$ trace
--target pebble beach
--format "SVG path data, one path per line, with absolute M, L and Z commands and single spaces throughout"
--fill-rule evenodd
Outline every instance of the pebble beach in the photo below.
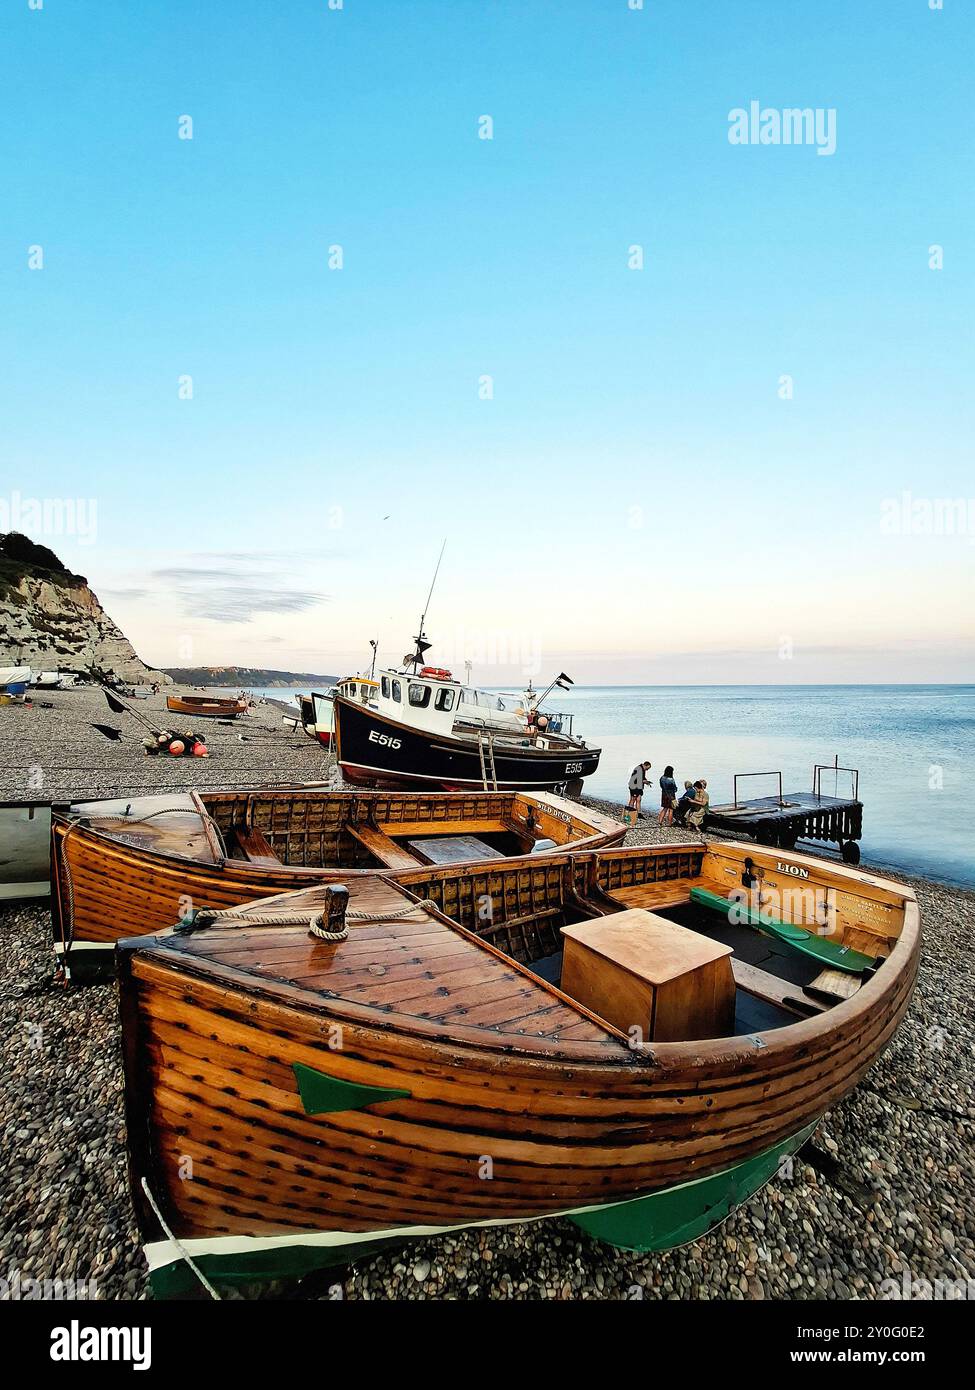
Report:
M 245 1289 L 247 1297 L 482 1300 L 795 1299 L 946 1297 L 966 1285 L 975 1297 L 975 987 L 972 947 L 975 893 L 901 875 L 918 894 L 925 940 L 919 982 L 908 1017 L 881 1060 L 855 1092 L 827 1115 L 810 1144 L 755 1198 L 707 1237 L 666 1255 L 631 1254 L 597 1243 L 563 1220 L 463 1232 L 398 1247 L 311 1283 Z M 68 989 L 58 980 L 46 901 L 0 908 L 0 1092 L 5 1178 L 0 1188 L 0 1279 L 76 1281 L 91 1298 L 123 1299 L 151 1297 L 127 1189 L 119 1025 L 113 984 Z M 200 720 L 212 755 L 207 759 L 146 757 L 141 743 L 146 732 L 131 715 L 112 715 L 100 690 L 41 692 L 33 708 L 0 707 L 0 735 L 6 755 L 0 778 L 0 799 L 87 799 L 187 787 L 333 781 L 336 773 L 321 748 L 282 721 L 288 706 L 269 701 L 232 723 Z M 128 704 L 158 728 L 191 730 L 185 718 L 166 714 L 164 693 Z M 626 844 L 696 839 L 679 830 L 658 830 L 654 816 L 628 831 Z M 96 723 L 119 729 L 119 740 L 103 738 Z M 599 809 L 618 812 L 620 806 L 594 800 Z

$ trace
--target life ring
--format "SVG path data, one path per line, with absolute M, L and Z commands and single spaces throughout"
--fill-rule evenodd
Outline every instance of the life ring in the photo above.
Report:
M 437 668 L 425 666 L 421 669 L 419 674 L 423 677 L 440 680 L 451 680 L 452 676 L 451 672 L 444 668 Z

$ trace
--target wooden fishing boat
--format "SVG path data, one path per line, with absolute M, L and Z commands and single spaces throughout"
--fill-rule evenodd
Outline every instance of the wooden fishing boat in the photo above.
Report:
M 234 698 L 182 695 L 167 695 L 166 700 L 167 709 L 171 712 L 201 717 L 235 718 L 245 713 L 248 707 L 248 701 L 245 697 Z
M 404 1239 L 466 1227 L 567 1216 L 589 1234 L 623 1248 L 654 1251 L 696 1239 L 762 1186 L 878 1058 L 905 1014 L 918 968 L 919 920 L 913 893 L 899 885 L 812 857 L 782 859 L 750 845 L 716 843 L 563 853 L 355 878 L 250 905 L 231 915 L 201 914 L 172 931 L 123 941 L 118 947 L 131 1186 L 155 1289 L 159 1294 L 307 1271 L 354 1258 Z
M 55 949 L 74 980 L 112 971 L 112 948 L 120 935 L 169 927 L 191 906 L 226 907 L 325 880 L 420 866 L 432 862 L 448 863 L 614 843 L 623 838 L 625 827 L 611 817 L 548 794 L 401 794 L 294 787 L 251 791 L 185 792 L 56 807 L 52 823 L 53 928 Z

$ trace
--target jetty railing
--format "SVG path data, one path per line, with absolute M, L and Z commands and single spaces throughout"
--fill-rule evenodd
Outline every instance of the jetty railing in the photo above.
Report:
M 759 772 L 751 772 L 734 775 L 734 806 L 737 810 L 739 804 L 737 786 L 739 778 L 752 777 L 765 777 L 769 776 L 778 778 L 778 801 L 780 806 L 785 806 L 782 787 L 782 774 L 780 770 L 779 771 Z

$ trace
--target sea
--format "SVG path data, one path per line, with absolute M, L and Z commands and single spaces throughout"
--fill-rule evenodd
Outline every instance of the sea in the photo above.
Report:
M 545 705 L 573 715 L 573 732 L 603 750 L 599 768 L 585 783 L 585 793 L 625 804 L 629 772 L 638 761 L 651 760 L 654 795 L 644 798 L 645 811 L 658 807 L 656 780 L 670 764 L 679 783 L 706 777 L 713 805 L 733 800 L 735 774 L 765 774 L 738 780 L 739 796 L 767 796 L 777 792 L 780 771 L 784 793 L 812 790 L 815 763 L 859 770 L 859 796 L 864 804 L 862 851 L 865 862 L 962 886 L 975 887 L 975 803 L 968 801 L 975 772 L 975 685 L 808 686 L 633 686 L 576 688 Z M 852 773 L 831 771 L 822 774 L 821 790 L 828 795 L 851 795 Z M 278 688 L 257 692 L 292 704 L 296 691 Z

